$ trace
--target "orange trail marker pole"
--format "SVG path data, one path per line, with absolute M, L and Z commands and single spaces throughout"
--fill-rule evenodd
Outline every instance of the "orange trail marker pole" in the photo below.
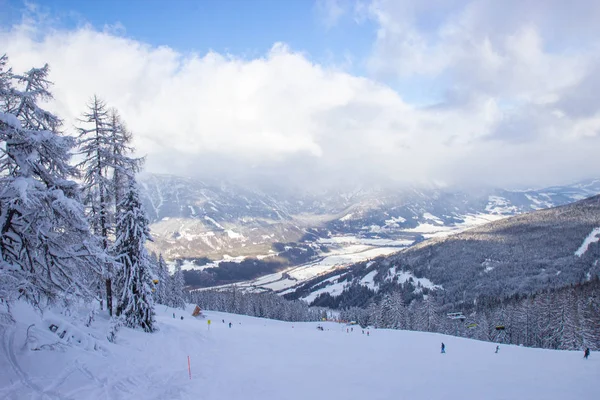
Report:
M 192 378 L 191 373 L 191 369 L 190 358 L 188 354 L 188 369 L 190 381 Z

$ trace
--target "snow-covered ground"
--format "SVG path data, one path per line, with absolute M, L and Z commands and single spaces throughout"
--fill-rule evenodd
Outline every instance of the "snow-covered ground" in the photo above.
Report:
M 234 257 L 224 254 L 222 259 L 213 261 L 200 266 L 195 264 L 194 261 L 186 259 L 182 260 L 178 260 L 181 264 L 181 270 L 196 270 L 201 271 L 210 268 L 214 268 L 218 267 L 220 263 L 225 262 L 231 262 L 240 263 L 249 257 L 243 256 L 238 256 Z M 167 263 L 170 273 L 174 273 L 176 268 L 176 261 L 169 261 Z M 264 255 L 259 255 L 252 257 L 261 260 L 266 258 L 276 256 L 275 252 L 274 254 Z
M 587 252 L 589 245 L 600 240 L 600 227 L 593 229 L 591 233 L 585 238 L 582 244 L 575 253 L 576 256 L 580 257 Z
M 462 232 L 480 225 L 499 220 L 508 217 L 508 215 L 492 214 L 469 214 L 464 217 L 464 222 L 452 226 L 442 225 L 438 223 L 434 224 L 430 223 L 420 223 L 417 227 L 409 229 L 405 229 L 404 232 L 415 233 L 420 233 L 426 239 L 437 237 L 443 237 Z M 429 219 L 436 222 L 436 220 L 430 217 L 437 217 L 429 215 Z
M 375 247 L 362 244 L 347 244 L 334 247 L 327 253 L 323 253 L 323 257 L 316 261 L 289 268 L 283 271 L 270 274 L 248 281 L 240 282 L 235 284 L 237 289 L 249 291 L 262 291 L 265 289 L 276 291 L 283 291 L 322 274 L 329 272 L 335 269 L 371 259 L 384 255 L 388 255 L 399 251 L 400 247 Z M 224 285 L 199 290 L 228 288 L 233 285 Z
M 324 331 L 316 330 L 317 323 L 291 323 L 206 311 L 206 319 L 191 318 L 191 305 L 186 312 L 176 311 L 178 318 L 172 319 L 172 309 L 158 308 L 159 332 L 148 334 L 123 328 L 115 345 L 106 341 L 107 319 L 100 316 L 90 329 L 71 319 L 71 331 L 88 338 L 86 346 L 60 338 L 46 328 L 42 320 L 20 305 L 14 309 L 19 321 L 13 328 L 0 325 L 2 340 L 0 355 L 0 398 L 5 399 L 240 399 L 288 400 L 351 399 L 544 399 L 597 399 L 599 394 L 597 379 L 600 374 L 600 354 L 593 353 L 587 361 L 582 358 L 582 352 L 540 350 L 500 345 L 499 354 L 493 353 L 497 344 L 427 333 L 371 329 L 369 337 L 356 325 L 353 333 L 346 333 L 346 326 L 331 322 L 323 323 Z M 53 343 L 56 350 L 24 350 L 25 332 L 31 323 L 30 335 L 37 336 L 38 344 Z M 46 318 L 63 321 L 66 317 L 48 314 Z M 440 342 L 446 343 L 447 354 L 440 354 Z M 188 374 L 188 355 L 191 362 L 191 380 Z

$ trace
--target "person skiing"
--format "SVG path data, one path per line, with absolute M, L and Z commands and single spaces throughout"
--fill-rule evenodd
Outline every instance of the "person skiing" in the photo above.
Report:
M 367 331 L 367 336 L 371 335 L 370 334 L 370 331 Z
M 222 323 L 225 323 L 224 319 L 222 319 Z
M 590 354 L 590 349 L 588 348 L 586 348 L 584 352 L 584 358 L 587 360 Z
M 445 353 L 445 345 L 442 341 L 441 346 L 441 353 Z
M 499 345 L 497 345 L 495 352 L 496 353 L 500 352 L 499 351 Z
M 232 324 L 230 321 L 229 323 L 229 328 L 233 327 L 232 326 Z

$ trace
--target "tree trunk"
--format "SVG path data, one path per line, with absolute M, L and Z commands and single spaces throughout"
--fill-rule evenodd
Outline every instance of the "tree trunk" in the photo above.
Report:
M 109 279 L 106 279 L 106 285 L 107 305 L 107 309 L 109 313 L 110 317 L 111 316 L 113 315 L 112 298 L 112 285 L 110 277 Z

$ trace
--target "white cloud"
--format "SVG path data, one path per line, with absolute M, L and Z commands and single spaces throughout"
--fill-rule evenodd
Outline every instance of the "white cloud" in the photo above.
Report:
M 97 31 L 87 25 L 73 30 L 34 29 L 35 20 L 0 32 L 0 47 L 9 55 L 12 66 L 18 71 L 49 62 L 56 101 L 50 106 L 71 125 L 81 113 L 89 97 L 96 93 L 119 110 L 134 133 L 138 152 L 148 155 L 148 168 L 152 171 L 212 175 L 276 181 L 294 185 L 360 183 L 384 180 L 412 181 L 437 179 L 449 182 L 479 182 L 508 185 L 542 185 L 600 174 L 596 153 L 600 147 L 600 108 L 588 107 L 580 113 L 577 104 L 600 103 L 586 87 L 600 87 L 600 79 L 595 76 L 597 35 L 573 50 L 548 50 L 544 20 L 516 17 L 498 25 L 492 3 L 437 2 L 376 2 L 361 8 L 380 25 L 370 64 L 374 74 L 372 78 L 353 76 L 337 68 L 314 64 L 304 55 L 277 42 L 263 58 L 243 59 L 227 54 L 181 54 L 168 47 L 155 47 L 127 38 L 118 30 Z M 406 103 L 401 94 L 377 80 L 380 75 L 406 81 L 417 77 L 437 83 L 445 95 L 443 104 L 422 108 Z M 429 20 L 421 15 L 435 9 L 435 17 Z

